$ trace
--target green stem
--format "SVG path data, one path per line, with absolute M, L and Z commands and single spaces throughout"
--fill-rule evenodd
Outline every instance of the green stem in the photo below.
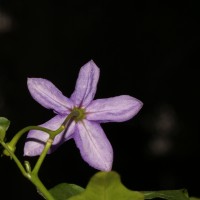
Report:
M 9 143 L 11 147 L 12 146 L 16 146 L 17 143 L 24 133 L 25 133 L 31 130 L 38 130 L 48 133 L 53 131 L 51 130 L 43 127 L 37 126 L 28 126 L 24 128 L 17 132 L 16 134 Z
M 48 132 L 50 136 L 50 138 L 54 140 L 55 136 L 59 134 L 61 132 L 67 127 L 69 126 L 73 119 L 79 115 L 79 112 L 77 111 L 72 111 L 66 118 L 59 128 L 57 130 Z
M 23 175 L 27 178 L 28 178 L 27 175 L 27 173 L 25 169 L 19 160 L 13 152 L 13 151 L 10 150 L 10 149 L 5 142 L 1 141 L 1 145 L 8 151 L 11 157 L 15 162 L 18 167 Z
M 45 146 L 39 158 L 38 159 L 36 164 L 35 165 L 33 171 L 32 169 L 32 174 L 38 174 L 40 168 L 48 152 L 48 151 L 50 148 L 53 142 L 53 140 L 49 138 L 47 141 Z
M 24 176 L 33 183 L 40 192 L 45 199 L 50 200 L 55 200 L 40 180 L 38 176 L 38 173 L 45 158 L 51 146 L 56 135 L 57 135 L 62 132 L 65 128 L 69 126 L 73 119 L 79 115 L 79 112 L 75 111 L 72 111 L 66 118 L 59 128 L 57 130 L 53 131 L 49 129 L 43 127 L 35 126 L 29 126 L 22 129 L 14 136 L 10 142 L 6 144 L 5 142 L 1 141 L 0 142 L 2 145 L 8 152 L 11 158 L 13 158 L 13 159 Z M 36 163 L 32 171 L 29 162 L 25 162 L 25 164 L 26 170 L 19 160 L 15 155 L 13 150 L 11 149 L 15 149 L 15 147 L 17 143 L 24 133 L 25 133 L 30 130 L 39 130 L 45 132 L 49 134 L 49 139 L 47 140 L 43 150 Z
M 29 180 L 36 186 L 40 193 L 45 199 L 50 200 L 55 200 L 53 196 L 49 192 L 40 180 L 37 174 L 32 174 L 31 172 L 31 178 Z
M 33 183 L 40 192 L 45 199 L 50 200 L 55 200 L 51 194 L 49 192 L 40 180 L 37 173 L 29 171 L 27 172 L 19 160 L 16 156 L 10 149 L 5 142 L 1 141 L 0 140 L 1 145 L 7 150 L 12 158 L 15 162 L 18 167 L 23 175 L 29 180 Z
M 45 132 L 49 134 L 51 139 L 54 139 L 56 135 L 57 135 L 65 129 L 69 124 L 73 118 L 78 116 L 79 114 L 79 112 L 77 111 L 72 111 L 66 118 L 59 128 L 57 130 L 53 131 L 49 129 L 43 127 L 37 126 L 28 126 L 22 129 L 16 133 L 16 134 L 9 143 L 9 144 L 11 147 L 15 147 L 17 143 L 24 133 L 25 133 L 31 130 L 39 130 Z
M 36 186 L 40 193 L 45 199 L 50 200 L 56 200 L 53 197 L 46 188 L 40 180 L 38 176 L 38 173 L 43 162 L 47 154 L 47 153 L 51 146 L 53 142 L 53 140 L 49 138 L 46 143 L 44 148 L 34 167 L 34 168 L 30 174 L 31 175 L 30 177 L 30 181 Z

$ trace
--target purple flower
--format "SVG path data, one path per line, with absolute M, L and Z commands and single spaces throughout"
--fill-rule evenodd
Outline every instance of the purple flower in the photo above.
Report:
M 56 136 L 49 153 L 55 150 L 59 146 L 66 141 L 73 138 L 80 151 L 82 158 L 91 166 L 99 170 L 108 171 L 112 169 L 113 155 L 112 147 L 99 123 L 112 122 L 121 122 L 129 120 L 138 113 L 144 103 L 135 98 L 127 95 L 123 95 L 110 98 L 93 100 L 96 92 L 100 71 L 99 69 L 93 61 L 88 61 L 80 70 L 75 89 L 70 98 L 65 97 L 50 81 L 40 78 L 28 78 L 28 88 L 33 98 L 44 107 L 48 109 L 52 109 L 57 115 L 45 123 L 40 126 L 42 126 L 55 131 L 63 122 L 68 115 L 74 110 L 78 110 L 80 114 L 69 126 L 67 129 Z M 48 138 L 48 134 L 44 132 L 36 130 L 32 130 L 28 134 L 24 149 L 24 155 L 31 156 L 40 155 L 44 147 L 44 143 Z

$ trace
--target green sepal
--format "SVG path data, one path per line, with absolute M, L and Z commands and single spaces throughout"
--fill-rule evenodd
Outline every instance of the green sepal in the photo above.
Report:
M 57 185 L 50 189 L 49 192 L 52 194 L 55 199 L 56 200 L 66 200 L 70 198 L 70 197 L 78 194 L 84 191 L 84 188 L 81 187 L 77 185 L 73 184 L 63 183 L 61 183 Z
M 7 118 L 1 117 L 0 118 L 0 141 L 4 141 L 4 140 L 6 133 L 7 129 L 9 128 L 10 122 Z
M 119 174 L 113 171 L 109 172 L 98 172 L 92 177 L 87 186 L 85 191 L 77 195 L 70 198 L 68 199 L 71 200 L 144 200 L 144 195 L 141 193 L 136 191 L 132 191 L 126 188 L 121 182 Z
M 144 195 L 145 199 L 149 199 L 160 198 L 167 200 L 190 200 L 189 195 L 188 197 L 188 193 L 186 189 L 181 189 L 179 190 L 168 190 L 152 191 L 146 191 L 142 192 Z

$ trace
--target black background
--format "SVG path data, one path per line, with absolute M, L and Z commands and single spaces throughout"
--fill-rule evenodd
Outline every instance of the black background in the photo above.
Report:
M 101 71 L 96 98 L 105 98 L 124 94 L 128 94 L 141 100 L 144 104 L 142 109 L 132 120 L 121 123 L 108 123 L 102 125 L 114 149 L 114 158 L 113 169 L 121 175 L 122 182 L 129 188 L 135 190 L 154 190 L 187 188 L 191 196 L 200 196 L 199 187 L 200 174 L 199 170 L 200 148 L 199 113 L 200 109 L 199 104 L 200 99 L 199 90 L 199 46 L 200 42 L 199 19 L 199 6 L 191 1 L 179 4 L 162 1 L 134 1 L 117 3 L 116 1 L 44 1 L 22 0 L 12 1 L 0 0 L 0 115 L 8 118 L 11 122 L 7 137 L 9 140 L 15 132 L 26 126 L 40 124 L 50 119 L 54 115 L 52 111 L 45 109 L 31 98 L 26 85 L 27 77 L 38 77 L 50 79 L 68 98 L 73 91 L 80 67 L 92 59 L 99 67 Z M 89 179 L 97 170 L 90 168 L 82 159 L 72 139 L 46 159 L 40 173 L 41 178 L 45 185 L 49 188 L 61 182 L 75 183 L 85 187 Z M 0 161 L 1 183 L 1 195 L 11 199 L 40 199 L 33 185 L 21 175 L 15 164 L 6 157 L 2 157 Z M 23 160 L 23 146 L 25 138 L 23 138 L 18 146 L 16 154 Z M 33 164 L 37 158 L 26 158 Z

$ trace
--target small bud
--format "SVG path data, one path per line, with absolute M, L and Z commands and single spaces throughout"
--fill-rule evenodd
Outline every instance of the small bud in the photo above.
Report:
M 31 173 L 31 167 L 29 161 L 24 161 L 24 164 L 27 172 L 30 173 Z

